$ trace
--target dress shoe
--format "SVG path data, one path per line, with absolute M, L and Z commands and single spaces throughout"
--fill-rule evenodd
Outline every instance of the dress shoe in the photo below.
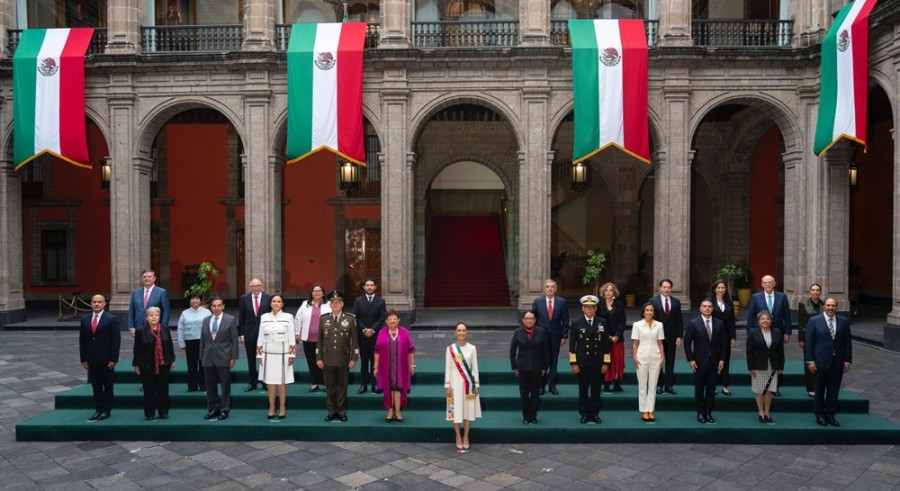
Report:
M 268 387 L 266 383 L 261 383 L 261 387 L 263 391 L 267 391 L 267 387 Z
M 603 393 L 612 393 L 612 391 L 609 384 L 604 384 L 603 389 Z
M 650 412 L 649 415 L 649 422 L 654 422 L 656 421 L 655 414 L 652 412 Z
M 826 421 L 829 425 L 837 427 L 841 425 L 840 424 L 833 416 L 826 416 Z
M 559 395 L 559 393 L 556 387 L 551 387 L 549 391 L 552 395 Z
M 383 392 L 383 391 L 377 388 L 375 384 L 372 384 L 371 387 L 371 391 L 376 394 L 382 394 Z
M 537 418 L 532 418 L 531 420 L 531 424 L 532 424 L 536 425 L 538 422 Z
M 275 418 L 275 414 L 268 414 L 266 418 L 270 420 Z M 326 418 L 326 421 L 330 421 L 330 420 Z
M 580 419 L 580 423 L 582 424 L 586 424 L 589 420 L 587 416 L 582 416 Z
M 160 414 L 159 417 L 160 419 L 167 420 L 169 418 L 168 414 Z
M 530 424 L 530 420 L 528 419 L 523 419 L 523 424 L 527 425 Z
M 697 421 L 700 423 L 706 423 L 707 421 L 706 416 L 702 413 L 697 413 Z
M 732 395 L 732 394 L 728 388 L 727 387 L 723 387 L 722 392 L 723 395 L 729 397 Z
M 100 411 L 96 411 L 93 415 L 89 417 L 90 422 L 91 421 L 94 421 L 98 419 L 101 414 L 101 412 Z
M 766 417 L 761 415 L 758 415 L 758 419 L 760 423 L 766 423 Z
M 545 388 L 541 388 L 540 393 L 540 395 L 545 395 L 546 391 Z
M 656 391 L 657 395 L 662 394 L 663 391 L 663 387 L 661 386 L 657 386 Z
M 279 413 L 278 418 L 280 420 L 282 420 L 286 418 L 286 411 L 282 412 L 284 413 Z
M 624 392 L 624 390 L 618 382 L 614 382 L 613 391 L 614 392 Z
M 144 418 L 146 419 L 144 420 L 149 421 L 153 421 L 155 420 L 154 416 L 148 416 Z M 824 423 L 824 420 L 823 421 Z
M 649 422 L 649 418 L 647 414 L 648 413 L 642 413 L 641 417 L 644 422 Z
M 220 412 L 216 411 L 211 411 L 213 412 L 208 412 L 204 417 L 205 420 L 208 420 L 216 418 L 220 415 Z
M 368 387 L 365 385 L 361 385 L 363 386 L 360 386 L 357 392 L 357 394 L 363 394 L 367 392 L 368 391 Z
M 101 421 L 106 419 L 110 417 L 110 413 L 108 412 L 103 412 L 98 416 L 97 421 Z
M 205 394 L 206 390 L 206 387 L 204 386 L 200 386 L 199 389 L 200 392 L 204 392 Z
M 330 422 L 334 420 L 337 416 L 333 414 L 330 414 L 326 416 L 324 420 L 327 422 Z
M 318 391 L 319 389 L 318 385 L 317 385 L 309 388 L 308 391 L 312 393 Z
M 348 418 L 347 418 L 346 414 L 342 414 L 338 416 L 338 419 L 342 422 L 347 422 Z M 398 422 L 402 421 L 398 419 L 397 419 Z
M 817 417 L 816 419 L 816 423 L 820 426 L 827 426 L 827 423 L 825 418 L 823 417 Z
M 772 394 L 775 397 L 781 397 L 781 395 L 780 391 L 773 391 Z
M 188 388 L 186 392 L 190 393 L 192 392 L 196 392 L 199 390 L 196 388 Z
M 602 422 L 600 417 L 595 415 L 590 419 L 596 424 L 601 424 L 601 422 Z
M 252 384 L 249 384 L 245 387 L 244 392 L 250 392 L 256 390 L 256 385 Z
M 677 393 L 673 386 L 666 386 L 664 390 L 668 393 L 674 395 Z
M 217 419 L 220 421 L 226 420 L 228 418 L 229 414 L 226 410 L 219 415 Z
M 815 397 L 815 392 L 811 391 L 808 391 L 808 396 L 811 397 Z
M 765 422 L 768 424 L 773 424 L 774 422 L 770 416 L 766 416 L 765 418 Z
M 711 424 L 715 424 L 716 422 L 716 421 L 712 414 L 710 413 L 706 415 L 706 422 Z

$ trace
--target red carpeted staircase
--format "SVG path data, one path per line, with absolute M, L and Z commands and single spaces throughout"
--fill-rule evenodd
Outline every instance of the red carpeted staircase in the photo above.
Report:
M 510 306 L 509 289 L 501 242 L 499 221 L 496 216 L 440 216 L 432 218 L 424 299 L 426 307 L 483 307 Z

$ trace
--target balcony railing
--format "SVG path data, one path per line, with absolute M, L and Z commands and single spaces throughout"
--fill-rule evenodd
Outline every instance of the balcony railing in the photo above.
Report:
M 552 45 L 561 46 L 567 46 L 571 45 L 568 26 L 568 20 L 551 20 L 550 40 Z M 657 44 L 658 34 L 658 30 L 659 20 L 644 20 L 645 30 L 647 37 L 648 46 L 652 47 Z
M 241 49 L 243 30 L 242 24 L 227 24 L 223 25 L 156 26 L 141 26 L 141 40 L 142 48 L 145 53 L 159 52 L 236 51 Z
M 780 46 L 789 47 L 791 44 L 793 21 L 787 20 L 693 20 L 692 25 L 692 38 L 695 46 L 720 46 L 759 47 Z
M 287 51 L 292 28 L 292 24 L 276 24 L 276 47 L 278 51 Z M 365 44 L 365 49 L 372 49 L 377 48 L 379 44 L 380 28 L 380 23 L 368 23 Z
M 518 21 L 439 21 L 435 22 L 412 22 L 413 46 L 418 47 L 438 47 L 442 48 L 455 47 L 515 47 L 518 43 Z
M 381 181 L 377 180 L 369 180 L 366 178 L 362 178 L 358 188 L 354 190 L 348 190 L 346 193 L 347 198 L 356 199 L 380 199 Z
M 94 32 L 88 47 L 87 54 L 104 54 L 107 43 L 107 28 L 94 28 Z M 11 55 L 14 53 L 20 41 L 22 30 L 8 30 L 8 50 Z

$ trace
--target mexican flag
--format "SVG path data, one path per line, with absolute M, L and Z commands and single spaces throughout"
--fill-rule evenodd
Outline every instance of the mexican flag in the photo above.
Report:
M 71 29 L 28 29 L 23 31 L 13 59 L 13 114 L 14 162 L 17 169 L 38 156 L 47 153 L 79 166 L 91 168 L 87 146 L 87 137 L 85 120 L 84 57 L 94 30 L 90 28 Z
M 574 138 L 573 163 L 578 163 L 611 146 L 615 146 L 646 163 L 650 162 L 648 118 L 648 49 L 643 20 L 572 20 L 568 21 L 572 47 L 574 96 Z
M 362 112 L 363 53 L 367 24 L 360 22 L 346 23 L 293 24 L 287 55 L 288 97 L 287 157 L 290 164 L 321 150 L 327 149 L 354 163 L 365 165 Z
M 856 0 L 840 10 L 833 24 L 824 37 L 821 48 L 821 82 L 819 110 L 814 145 L 814 153 L 819 156 L 840 140 L 845 138 L 866 145 L 868 75 L 868 16 L 877 0 Z

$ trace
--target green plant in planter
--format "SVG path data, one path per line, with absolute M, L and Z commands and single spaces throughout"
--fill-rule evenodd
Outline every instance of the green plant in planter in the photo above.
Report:
M 724 279 L 729 293 L 734 298 L 737 294 L 736 286 L 742 288 L 749 284 L 750 276 L 749 271 L 735 264 L 725 264 L 718 269 L 715 277 Z
M 212 287 L 214 278 L 220 275 L 220 271 L 210 262 L 203 262 L 198 264 L 190 264 L 185 266 L 182 272 L 182 287 L 184 291 L 184 297 L 187 298 L 193 294 L 199 294 L 204 304 L 208 302 L 208 294 Z
M 592 250 L 588 250 L 585 271 L 584 275 L 582 279 L 585 286 L 593 283 L 593 287 L 594 295 L 598 295 L 600 278 L 600 275 L 605 266 L 606 258 L 603 252 L 596 253 Z

